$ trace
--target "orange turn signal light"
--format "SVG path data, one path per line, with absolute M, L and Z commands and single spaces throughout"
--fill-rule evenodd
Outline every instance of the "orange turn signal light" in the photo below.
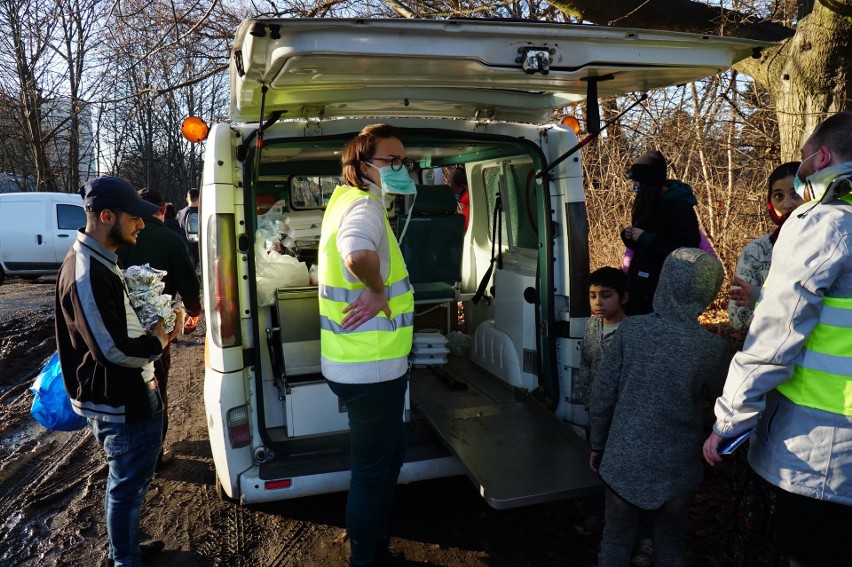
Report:
M 184 120 L 181 126 L 181 132 L 185 139 L 192 143 L 200 142 L 206 139 L 209 131 L 209 127 L 200 117 L 194 116 L 190 116 Z
M 572 129 L 576 135 L 579 135 L 581 128 L 578 119 L 572 116 L 566 116 L 561 120 L 560 124 L 564 126 L 568 127 Z

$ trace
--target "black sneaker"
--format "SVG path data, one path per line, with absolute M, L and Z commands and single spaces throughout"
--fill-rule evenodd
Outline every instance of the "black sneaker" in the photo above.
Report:
M 174 452 L 170 449 L 163 449 L 159 456 L 155 467 L 155 471 L 159 472 L 167 466 L 172 461 L 174 457 Z
M 165 547 L 165 543 L 161 540 L 147 540 L 147 541 L 140 543 L 141 559 L 148 559 L 158 554 L 163 551 Z
M 390 538 L 386 536 L 380 543 L 377 549 L 376 564 L 385 567 L 402 566 L 407 564 L 405 555 L 403 551 L 392 550 L 389 548 Z
M 165 545 L 162 540 L 149 540 L 144 542 L 140 543 L 140 551 L 142 559 L 149 559 L 155 555 L 163 551 Z M 114 567 L 114 560 L 107 556 L 103 558 L 100 564 L 101 567 Z

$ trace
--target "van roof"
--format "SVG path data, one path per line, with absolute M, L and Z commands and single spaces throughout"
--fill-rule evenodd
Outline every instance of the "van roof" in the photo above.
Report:
M 82 197 L 77 193 L 51 192 L 15 192 L 13 193 L 0 193 L 0 200 L 9 202 L 14 201 L 48 200 L 79 203 L 82 204 Z
M 504 121 L 546 123 L 554 110 L 585 99 L 589 80 L 597 80 L 599 96 L 614 95 L 683 83 L 720 72 L 771 43 L 752 40 L 637 29 L 551 23 L 480 20 L 322 19 L 251 19 L 243 21 L 236 32 L 231 61 L 231 119 L 237 122 L 259 122 L 263 86 L 267 87 L 265 112 L 282 111 L 282 118 L 316 119 L 337 117 L 396 116 L 494 119 Z

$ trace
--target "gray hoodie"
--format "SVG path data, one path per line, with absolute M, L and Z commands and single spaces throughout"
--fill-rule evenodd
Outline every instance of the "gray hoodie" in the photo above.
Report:
M 720 290 L 723 274 L 719 260 L 696 248 L 678 248 L 665 259 L 654 300 L 654 313 L 629 318 L 622 322 L 604 356 L 590 394 L 591 446 L 593 451 L 604 451 L 599 471 L 605 483 L 623 499 L 640 508 L 655 509 L 696 487 L 703 478 L 702 451 L 702 411 L 704 398 L 711 399 L 720 391 L 728 358 L 726 341 L 702 328 L 696 320 Z

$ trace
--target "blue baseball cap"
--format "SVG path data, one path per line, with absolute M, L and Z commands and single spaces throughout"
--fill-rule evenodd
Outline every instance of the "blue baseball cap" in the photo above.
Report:
M 127 180 L 113 176 L 102 176 L 88 181 L 80 188 L 79 192 L 83 199 L 85 211 L 96 212 L 108 209 L 122 211 L 134 216 L 145 217 L 151 216 L 159 210 L 157 206 L 142 199 L 134 187 Z

